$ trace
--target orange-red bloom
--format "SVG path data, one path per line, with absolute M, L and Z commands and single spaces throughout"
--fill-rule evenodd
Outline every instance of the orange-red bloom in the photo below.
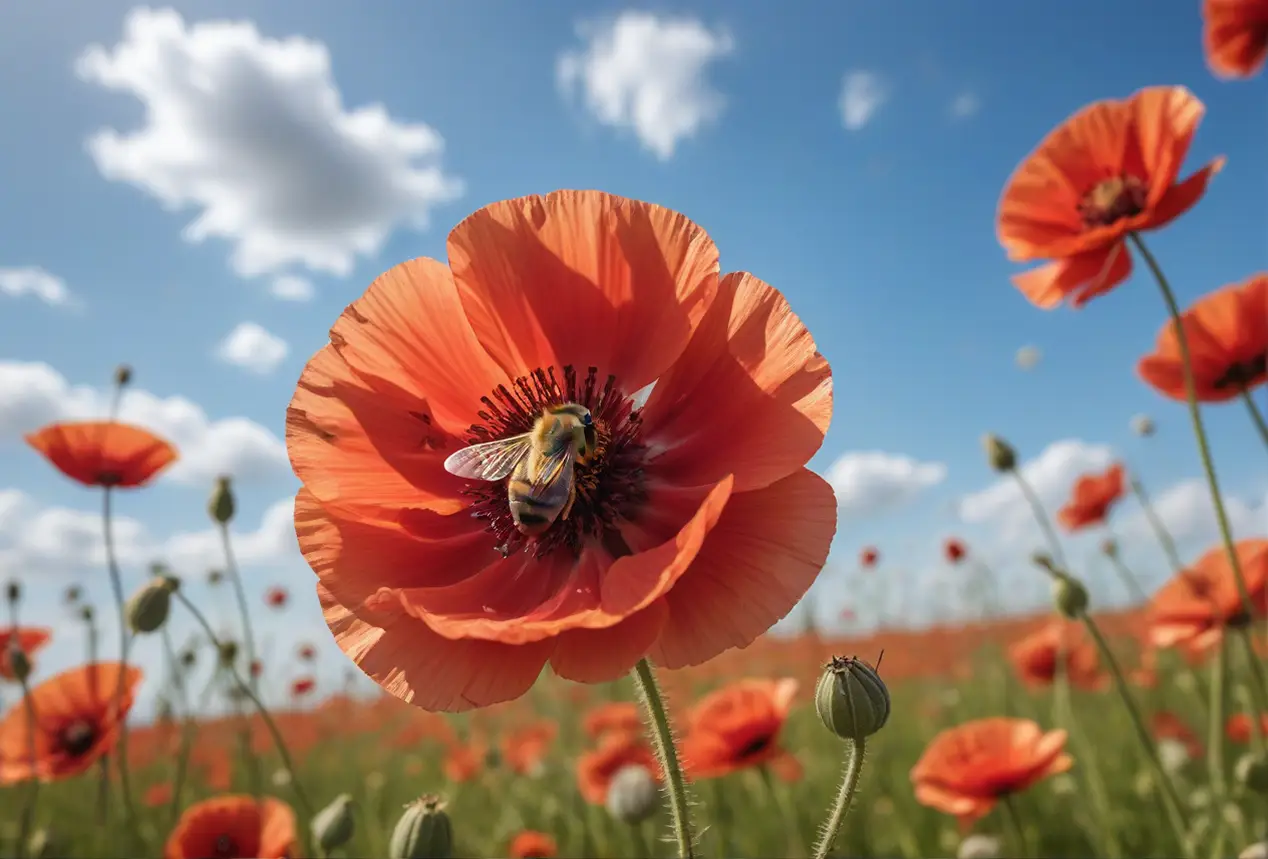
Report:
M 1012 175 L 1001 197 L 997 220 L 997 236 L 1012 261 L 1052 260 L 1049 264 L 1013 277 L 1013 282 L 1033 304 L 1050 310 L 1068 299 L 1077 307 L 1123 283 L 1131 273 L 1131 260 L 1124 240 L 1128 234 L 1162 227 L 1192 207 L 1201 198 L 1212 175 L 1222 167 L 1223 159 L 1216 159 L 1182 182 L 1176 180 L 1204 111 L 1204 105 L 1184 87 L 1150 87 L 1124 100 L 1099 101 L 1082 109 L 1049 134 Z
M 520 775 L 535 775 L 541 771 L 550 748 L 558 733 L 558 724 L 543 720 L 514 731 L 504 736 L 500 743 L 501 758 L 509 770 Z
M 683 765 L 688 775 L 694 779 L 716 778 L 744 768 L 768 764 L 791 756 L 779 743 L 779 734 L 785 723 L 798 687 L 798 681 L 790 677 L 777 680 L 745 679 L 716 690 L 700 700 L 688 715 L 686 736 L 682 744 Z
M 170 834 L 164 848 L 164 859 L 204 859 L 209 856 L 221 859 L 287 859 L 296 855 L 299 845 L 294 811 L 284 802 L 267 796 L 258 800 L 246 795 L 223 795 L 194 804 L 185 810 Z
M 508 856 L 512 859 L 554 859 L 558 854 L 557 842 L 550 836 L 542 832 L 526 830 L 518 833 L 511 841 L 508 850 Z
M 639 736 L 630 734 L 606 734 L 595 749 L 583 753 L 577 760 L 576 775 L 579 793 L 591 805 L 605 805 L 612 778 L 624 768 L 630 766 L 642 766 L 650 772 L 658 782 L 664 780 L 660 768 L 651 750 Z
M 1226 720 L 1225 729 L 1226 736 L 1232 741 L 1240 743 L 1248 743 L 1253 733 L 1252 729 L 1253 725 L 1250 717 L 1247 713 L 1239 712 L 1231 716 Z M 1268 713 L 1260 713 L 1259 718 L 1259 730 L 1268 736 Z
M 84 485 L 121 488 L 135 488 L 143 485 L 176 460 L 177 452 L 171 444 L 146 430 L 131 425 L 106 421 L 54 423 L 26 436 L 26 441 L 67 477 Z
M 590 737 L 598 738 L 607 733 L 630 733 L 636 735 L 641 732 L 643 727 L 638 707 L 634 702 L 610 702 L 592 708 L 584 717 L 583 728 Z
M 1021 791 L 1042 780 L 1070 769 L 1074 761 L 1064 752 L 1066 730 L 1044 731 L 1031 720 L 995 717 L 968 722 L 942 731 L 933 738 L 910 773 L 917 800 L 925 805 L 965 820 L 974 820 L 986 815 L 1000 798 Z
M 1009 649 L 1009 658 L 1022 682 L 1033 688 L 1051 685 L 1057 676 L 1059 668 L 1063 668 L 1068 682 L 1076 688 L 1101 689 L 1106 686 L 1108 678 L 1100 669 L 1098 653 L 1094 645 L 1083 637 L 1082 628 L 1065 622 L 1054 622 L 1016 641 Z
M 1203 40 L 1208 65 L 1216 75 L 1226 78 L 1248 78 L 1260 71 L 1268 57 L 1268 0 L 1204 0 L 1202 10 L 1204 23 Z
M 1217 547 L 1204 554 L 1197 562 L 1168 581 L 1154 596 L 1149 607 L 1149 640 L 1156 647 L 1184 646 L 1190 653 L 1201 653 L 1219 641 L 1226 626 L 1244 624 L 1247 620 L 1231 566 L 1223 547 Z M 1256 616 L 1263 616 L 1268 608 L 1268 540 L 1242 540 L 1234 546 Z
M 142 680 L 142 670 L 128 665 L 124 679 L 121 708 L 116 708 L 116 692 L 123 666 L 115 661 L 85 665 L 56 675 L 31 689 L 32 704 L 36 715 L 33 735 L 35 755 L 32 761 L 32 732 L 27 710 L 21 700 L 11 707 L 0 722 L 0 786 L 36 777 L 44 781 L 55 781 L 81 774 L 111 750 L 119 735 L 121 723 L 132 705 L 136 688 Z
M 1260 273 L 1242 283 L 1226 286 L 1203 297 L 1180 315 L 1190 351 L 1196 396 L 1199 402 L 1224 402 L 1268 381 L 1268 274 Z M 1183 377 L 1183 366 L 1174 323 L 1168 320 L 1159 333 L 1154 352 L 1138 361 L 1138 372 L 1144 381 L 1166 397 L 1183 402 L 1187 400 Z
M 16 679 L 12 670 L 11 653 L 13 649 L 19 650 L 30 659 L 40 649 L 46 645 L 51 636 L 51 630 L 43 627 L 11 627 L 0 629 L 0 679 L 12 681 Z
M 287 445 L 293 467 L 304 485 L 295 502 L 300 547 L 316 574 L 325 617 L 340 647 L 388 692 L 427 709 L 457 711 L 514 699 L 530 688 L 547 662 L 559 676 L 585 683 L 613 681 L 648 655 L 666 669 L 699 664 L 730 648 L 745 647 L 791 610 L 819 573 L 835 530 L 836 503 L 830 486 L 803 465 L 820 446 L 831 415 L 832 373 L 806 329 L 777 290 L 744 272 L 719 277 L 718 251 L 703 230 L 676 212 L 602 193 L 563 191 L 491 204 L 460 223 L 448 237 L 449 266 L 428 258 L 402 263 L 383 275 L 335 322 L 330 341 L 307 365 L 288 411 Z M 595 455 L 574 468 L 576 495 L 570 514 L 530 543 L 514 526 L 503 482 L 471 482 L 447 473 L 443 461 L 464 444 L 526 432 L 549 404 L 579 402 L 594 415 Z M 644 407 L 632 398 L 655 381 Z
M 1057 517 L 1061 525 L 1068 531 L 1073 532 L 1105 522 L 1111 508 L 1124 495 L 1125 470 L 1121 464 L 1114 464 L 1102 474 L 1087 474 L 1079 477 L 1073 487 L 1070 500 L 1058 511 Z
M 952 564 L 957 564 L 963 560 L 967 553 L 967 549 L 964 543 L 960 540 L 956 538 L 946 538 L 943 545 L 943 551 L 945 559 Z
M 863 547 L 860 553 L 860 565 L 865 569 L 870 569 L 875 567 L 879 561 L 879 550 L 873 546 Z

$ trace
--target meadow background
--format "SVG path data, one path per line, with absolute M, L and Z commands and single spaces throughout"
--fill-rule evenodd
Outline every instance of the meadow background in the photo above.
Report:
M 205 505 L 217 475 L 232 475 L 238 503 L 231 534 L 259 637 L 266 704 L 312 712 L 300 774 L 319 805 L 348 790 L 365 814 L 346 855 L 380 855 L 401 804 L 421 793 L 445 793 L 464 855 L 502 855 L 519 829 L 553 832 L 562 855 L 670 855 L 655 826 L 634 834 L 578 799 L 574 762 L 589 742 L 578 720 L 587 707 L 631 692 L 545 680 L 519 705 L 449 722 L 464 742 L 539 718 L 559 724 L 543 775 L 481 765 L 469 779 L 453 778 L 442 736 L 396 742 L 416 715 L 388 700 L 338 650 L 327 631 L 292 530 L 293 478 L 281 438 L 285 409 L 299 372 L 343 307 L 394 262 L 422 255 L 443 258 L 448 227 L 486 202 L 559 188 L 598 188 L 679 209 L 711 233 L 727 270 L 749 270 L 782 290 L 835 370 L 836 419 L 813 466 L 835 487 L 841 517 L 829 564 L 798 609 L 752 649 L 664 678 L 675 710 L 738 677 L 798 677 L 801 689 L 782 742 L 803 762 L 804 777 L 772 786 L 745 772 L 700 789 L 702 849 L 715 855 L 796 856 L 811 838 L 838 779 L 841 746 L 817 722 L 808 700 L 823 660 L 832 653 L 885 654 L 896 716 L 874 743 L 867 778 L 837 849 L 841 855 L 951 855 L 960 838 L 954 820 L 915 804 L 906 775 L 936 726 L 1004 711 L 1002 648 L 1043 621 L 989 624 L 987 614 L 1024 617 L 1049 611 L 1048 582 L 1027 560 L 1043 539 L 1012 480 L 987 468 L 978 437 L 996 431 L 1018 448 L 1021 471 L 1049 511 L 1063 504 L 1077 476 L 1122 461 L 1146 484 L 1157 514 L 1188 560 L 1218 541 L 1182 405 L 1163 400 L 1134 374 L 1165 316 L 1152 285 L 1120 289 L 1084 311 L 1038 312 L 1015 291 L 993 227 L 1000 190 L 1019 160 L 1057 123 L 1084 104 L 1157 84 L 1184 84 L 1208 106 L 1188 164 L 1229 157 L 1200 206 L 1152 240 L 1182 304 L 1264 267 L 1263 80 L 1229 84 L 1211 77 L 1201 52 L 1200 3 L 943 4 L 932 2 L 822 4 L 800 14 L 766 3 L 337 5 L 282 2 L 175 3 L 162 7 L 55 1 L 0 7 L 0 106 L 8 117 L 0 150 L 0 579 L 22 583 L 24 621 L 53 628 L 33 681 L 83 662 L 88 632 L 64 596 L 72 585 L 98 610 L 96 629 L 106 653 L 116 639 L 95 498 L 54 473 L 21 440 L 50 421 L 105 415 L 119 362 L 136 371 L 119 416 L 172 440 L 182 459 L 150 488 L 118 497 L 115 539 L 129 592 L 161 561 L 226 637 L 237 628 L 232 592 L 208 577 L 226 562 Z M 1131 596 L 1099 548 L 1108 535 L 1148 593 L 1172 574 L 1136 501 L 1123 499 L 1106 528 L 1066 539 L 1071 564 L 1117 635 L 1135 631 Z M 1087 724 L 1126 855 L 1160 855 L 1167 842 L 1120 712 L 1089 691 L 1071 704 L 1097 715 Z M 1268 489 L 1261 441 L 1237 404 L 1205 410 L 1236 536 L 1268 534 Z M 1086 804 L 1061 780 L 1023 798 L 1034 855 L 1092 855 Z M 46 793 L 39 821 L 63 832 L 65 855 L 109 855 L 101 834 L 79 824 L 83 788 L 64 784 Z M 147 675 L 132 717 L 141 726 L 173 703 L 163 648 L 149 644 L 133 654 Z M 176 611 L 168 628 L 176 649 L 203 653 L 183 679 L 191 691 L 208 686 L 214 663 L 195 624 Z M 947 537 L 959 538 L 1002 584 L 990 607 L 943 554 Z M 1238 849 L 1262 837 L 1263 817 L 1221 808 Z M 1007 704 L 1049 726 L 1054 703 L 1042 692 Z M 1197 720 L 1163 685 L 1149 705 Z M 137 774 L 138 793 L 169 778 L 158 760 Z M 212 694 L 195 706 L 210 721 L 236 706 Z M 231 730 L 212 724 L 208 748 L 231 749 Z M 146 822 L 158 840 L 169 823 L 159 802 Z M 1147 413 L 1158 431 L 1143 439 L 1130 423 Z M 880 559 L 867 570 L 859 555 L 872 546 Z

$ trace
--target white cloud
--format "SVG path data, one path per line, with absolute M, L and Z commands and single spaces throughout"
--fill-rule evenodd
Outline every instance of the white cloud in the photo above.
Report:
M 952 117 L 958 119 L 967 119 L 977 114 L 981 107 L 981 100 L 974 92 L 966 91 L 956 96 L 950 104 L 949 111 Z
M 844 76 L 838 105 L 844 127 L 850 131 L 857 131 L 866 126 L 883 104 L 888 100 L 890 93 L 889 87 L 878 74 L 867 71 L 851 71 Z
M 735 42 L 724 30 L 713 31 L 693 18 L 659 18 L 647 12 L 627 11 L 606 25 L 580 25 L 578 35 L 587 43 L 583 49 L 564 52 L 556 62 L 557 81 L 564 95 L 571 96 L 580 85 L 586 107 L 601 123 L 619 129 L 632 129 L 643 145 L 664 161 L 671 157 L 679 141 L 695 136 L 703 126 L 720 118 L 726 99 L 705 79 L 708 64 L 733 52 Z
M 32 296 L 49 305 L 70 308 L 78 307 L 79 303 L 62 279 L 39 267 L 28 266 L 13 268 L 0 268 L 0 293 L 13 298 Z
M 271 430 L 241 416 L 212 421 L 198 405 L 180 396 L 162 398 L 144 390 L 130 387 L 123 397 L 120 418 L 158 433 L 178 447 L 180 459 L 161 477 L 183 483 L 207 486 L 218 474 L 229 474 L 240 480 L 260 480 L 290 473 L 284 443 Z M 56 370 L 44 363 L 0 361 L 0 439 L 15 439 L 52 421 L 97 418 L 107 413 L 111 390 L 71 384 Z
M 236 326 L 217 347 L 217 355 L 222 361 L 261 375 L 271 373 L 285 358 L 289 352 L 289 346 L 285 341 L 253 322 L 243 322 Z
M 442 170 L 443 138 L 427 124 L 397 122 L 380 103 L 346 110 L 332 74 L 330 56 L 323 43 L 300 37 L 266 39 L 250 21 L 207 21 L 188 26 L 175 10 L 138 8 L 127 15 L 123 39 L 112 48 L 92 45 L 76 60 L 76 73 L 85 81 L 135 96 L 145 107 L 145 124 L 131 133 L 105 128 L 89 138 L 88 149 L 103 177 L 133 184 L 172 210 L 197 209 L 197 216 L 183 233 L 189 242 L 221 237 L 233 244 L 232 265 L 244 277 L 273 272 L 292 264 L 346 276 L 358 255 L 374 255 L 399 224 L 425 229 L 431 208 L 461 196 L 463 184 Z
M 304 278 L 293 275 L 284 275 L 274 279 L 270 286 L 270 292 L 272 296 L 281 300 L 301 302 L 309 301 L 314 297 L 315 291 L 311 282 Z
M 1216 545 L 1221 540 L 1208 486 L 1205 480 L 1194 478 L 1177 483 L 1150 500 L 1153 510 L 1177 544 L 1206 548 Z M 1235 540 L 1268 533 L 1268 496 L 1255 503 L 1225 495 L 1224 504 Z M 1136 509 L 1116 526 L 1116 531 L 1124 541 L 1149 540 L 1154 536 L 1143 510 Z
M 942 463 L 920 462 L 910 457 L 879 452 L 849 452 L 840 457 L 826 470 L 825 479 L 833 486 L 842 516 L 858 516 L 896 509 L 915 499 L 918 495 L 942 482 L 948 472 Z

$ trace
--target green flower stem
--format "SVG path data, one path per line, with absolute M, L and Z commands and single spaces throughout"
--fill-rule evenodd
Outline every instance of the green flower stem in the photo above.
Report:
M 1013 468 L 1010 472 L 1016 481 L 1022 494 L 1031 510 L 1034 518 L 1044 533 L 1054 560 L 1061 569 L 1069 569 L 1065 559 L 1063 550 L 1058 536 L 1040 500 L 1019 469 Z
M 1184 569 L 1173 539 L 1156 513 L 1141 482 L 1133 476 L 1130 480 L 1131 489 L 1139 502 L 1149 524 L 1168 559 L 1173 573 L 1178 574 Z
M 1118 577 L 1134 602 L 1142 605 L 1149 602 L 1149 597 L 1132 571 L 1125 563 L 1117 552 L 1107 553 Z
M 27 794 L 21 813 L 16 855 L 20 859 L 25 856 L 32 828 L 40 790 L 40 780 L 36 775 L 38 756 L 36 737 L 37 718 L 28 678 L 24 672 L 18 676 L 27 723 L 29 755 L 32 773 Z M 15 637 L 11 646 L 16 648 L 19 619 L 18 604 L 15 600 L 10 602 L 10 621 Z M 0 653 L 0 659 L 10 658 L 8 653 Z
M 857 737 L 849 742 L 849 753 L 842 783 L 838 791 L 828 819 L 824 824 L 812 855 L 816 859 L 826 859 L 831 851 L 856 792 L 862 774 L 866 751 L 865 737 Z
M 258 695 L 259 689 L 254 669 L 258 659 L 248 601 L 233 549 L 231 535 L 228 523 L 220 522 L 218 526 L 226 567 L 226 574 L 232 583 L 239 611 L 248 667 L 247 675 L 251 693 Z M 239 746 L 251 785 L 253 795 L 259 799 L 263 790 L 262 776 L 259 759 L 251 753 L 251 741 L 249 720 L 243 719 L 239 731 Z
M 1251 396 L 1249 390 L 1244 388 L 1241 392 L 1241 396 L 1247 408 L 1251 418 L 1262 440 L 1268 446 L 1268 423 Z
M 780 789 L 775 783 L 769 766 L 760 766 L 759 772 L 765 791 L 783 817 L 785 825 L 790 832 L 789 847 L 793 854 L 799 856 L 805 854 L 807 845 L 803 836 L 796 808 L 790 804 L 788 792 Z
M 670 722 L 650 664 L 646 659 L 641 659 L 635 667 L 635 679 L 651 730 L 654 750 L 666 780 L 669 796 L 673 830 L 680 859 L 694 859 L 694 843 L 688 805 L 686 784 L 676 751 Z
M 1029 846 L 1021 820 L 1011 796 L 1005 795 L 1000 798 L 1000 806 L 1005 823 L 1005 827 L 1010 831 L 1010 838 L 1014 846 L 1014 855 L 1018 857 L 1024 857 L 1029 855 Z
M 103 488 L 102 512 L 106 561 L 118 615 L 120 643 L 120 669 L 114 697 L 114 709 L 119 721 L 119 736 L 116 744 L 115 753 L 120 780 L 120 791 L 126 829 L 137 844 L 143 844 L 137 825 L 137 817 L 132 795 L 130 772 L 128 760 L 128 713 L 122 711 L 131 641 L 129 634 L 122 580 L 113 537 L 113 524 L 112 509 L 113 487 L 108 485 Z

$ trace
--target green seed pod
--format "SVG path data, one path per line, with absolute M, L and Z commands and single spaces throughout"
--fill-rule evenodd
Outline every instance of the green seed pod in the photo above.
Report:
M 444 804 L 437 796 L 425 796 L 406 806 L 392 833 L 388 853 L 389 859 L 449 859 L 453 851 L 453 837 L 451 821 L 444 810 Z
M 21 598 L 21 586 L 20 582 L 13 580 L 7 583 L 6 592 L 7 601 L 11 604 L 15 604 L 19 602 Z
M 324 853 L 343 846 L 351 840 L 355 831 L 355 818 L 353 812 L 354 798 L 346 792 L 336 797 L 333 801 L 314 816 L 311 823 L 314 839 Z
M 1016 467 L 1016 453 L 1013 447 L 1001 438 L 992 434 L 988 434 L 982 437 L 982 444 L 990 467 L 995 471 L 1001 473 L 1012 472 Z
M 221 570 L 213 569 L 208 571 L 207 576 L 207 580 L 209 585 L 214 587 L 222 583 L 224 579 L 224 574 Z
M 93 624 L 95 617 L 94 608 L 90 605 L 82 605 L 80 608 L 80 616 L 83 621 L 88 624 Z
M 1268 755 L 1261 753 L 1249 753 L 1240 758 L 1236 764 L 1235 773 L 1237 780 L 1247 791 L 1257 794 L 1268 794 Z
M 1058 613 L 1069 619 L 1078 619 L 1084 616 L 1089 605 L 1089 595 L 1082 583 L 1068 574 L 1055 570 L 1051 572 L 1052 580 L 1051 589 L 1054 605 Z
M 650 818 L 660 805 L 660 796 L 659 789 L 654 777 L 646 767 L 636 764 L 631 764 L 623 767 L 616 772 L 610 781 L 606 801 L 606 809 L 616 819 L 627 824 L 636 825 Z
M 234 665 L 237 659 L 238 653 L 238 646 L 236 642 L 232 640 L 221 640 L 219 647 L 218 656 L 222 666 L 229 667 Z
M 154 577 L 130 598 L 125 608 L 125 613 L 129 627 L 134 633 L 141 634 L 153 633 L 161 628 L 166 621 L 170 610 L 170 597 L 177 587 L 177 580 L 168 576 Z
M 133 374 L 132 368 L 126 364 L 119 364 L 115 371 L 114 378 L 115 382 L 118 387 L 125 387 L 131 382 Z
M 885 725 L 890 713 L 891 702 L 889 691 L 874 667 L 855 657 L 833 657 L 824 670 L 817 684 L 815 696 L 816 709 L 824 725 L 838 737 L 851 740 L 863 739 L 876 733 Z
M 235 502 L 231 484 L 231 478 L 227 476 L 222 476 L 216 479 L 216 484 L 209 502 L 208 510 L 211 517 L 217 524 L 226 525 L 233 519 L 235 512 Z

